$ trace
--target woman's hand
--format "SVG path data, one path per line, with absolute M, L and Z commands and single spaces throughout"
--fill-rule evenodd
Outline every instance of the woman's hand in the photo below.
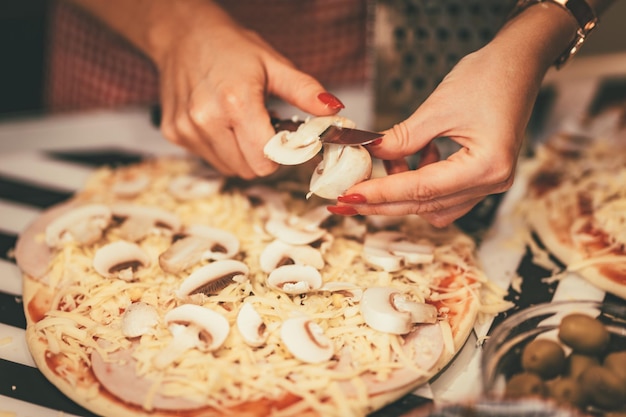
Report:
M 184 25 L 178 28 L 168 25 L 170 46 L 155 56 L 160 75 L 162 114 L 162 131 L 167 138 L 201 156 L 224 174 L 240 176 L 247 179 L 272 173 L 278 166 L 263 156 L 263 146 L 274 133 L 265 104 L 268 95 L 275 95 L 308 113 L 319 115 L 335 114 L 343 107 L 340 101 L 325 91 L 321 84 L 308 75 L 295 69 L 292 64 L 254 33 L 241 27 L 215 5 L 193 9 L 194 16 L 189 16 Z
M 445 78 L 427 100 L 407 119 L 386 132 L 382 142 L 369 148 L 372 155 L 385 160 L 389 176 L 369 180 L 355 185 L 338 198 L 338 205 L 329 207 L 330 211 L 339 214 L 377 214 L 392 215 L 419 214 L 435 226 L 445 226 L 465 214 L 488 194 L 504 192 L 512 185 L 518 156 L 524 137 L 526 126 L 543 77 L 552 62 L 565 48 L 575 29 L 575 24 L 565 12 L 555 6 L 548 9 L 530 8 L 504 28 L 490 44 L 462 59 Z M 440 160 L 432 141 L 438 137 L 448 137 L 460 145 L 460 149 L 444 160 Z M 403 158 L 419 151 L 423 152 L 421 165 L 415 170 L 409 170 Z M 542 45 L 546 38 L 554 41 L 544 46 L 533 46 L 533 42 Z
M 256 34 L 242 27 L 212 0 L 71 0 L 98 18 L 137 47 L 154 62 L 159 72 L 162 114 L 161 129 L 169 140 L 199 155 L 224 174 L 250 178 L 267 175 L 275 171 L 278 165 L 263 156 L 263 147 L 274 133 L 264 101 L 271 95 L 275 95 L 307 113 L 321 116 L 337 113 L 343 106 L 339 100 L 327 92 L 318 81 L 297 69 Z

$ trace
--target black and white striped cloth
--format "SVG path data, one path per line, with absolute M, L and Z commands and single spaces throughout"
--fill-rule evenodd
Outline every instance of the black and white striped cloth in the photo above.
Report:
M 22 278 L 11 254 L 19 233 L 45 209 L 70 197 L 97 167 L 104 165 L 118 166 L 140 161 L 154 145 L 146 146 L 145 141 L 135 141 L 128 146 L 126 136 L 121 139 L 125 146 L 109 148 L 86 148 L 79 138 L 74 141 L 81 146 L 46 146 L 47 151 L 25 150 L 6 141 L 50 135 L 57 138 L 67 134 L 99 136 L 102 123 L 89 124 L 80 118 L 77 124 L 84 130 L 60 127 L 53 122 L 33 133 L 31 128 L 22 126 L 6 131 L 0 123 L 0 239 L 0 415 L 23 417 L 93 416 L 94 414 L 77 405 L 57 390 L 36 368 L 24 340 L 25 320 L 21 295 Z M 548 283 L 544 279 L 552 273 L 534 264 L 528 248 L 509 244 L 515 228 L 510 215 L 523 190 L 523 181 L 519 180 L 505 196 L 490 196 L 457 224 L 470 233 L 477 233 L 488 228 L 490 232 L 481 236 L 479 255 L 488 276 L 509 293 L 508 298 L 515 303 L 514 311 L 539 303 L 565 299 L 591 299 L 625 304 L 625 301 L 597 289 L 575 275 L 571 275 L 557 282 Z M 511 312 L 495 317 L 494 322 L 477 325 L 465 346 L 450 365 L 430 383 L 396 402 L 372 414 L 372 417 L 399 416 L 426 404 L 450 403 L 480 395 L 479 373 L 480 346 L 476 342 Z M 104 120 L 107 126 L 116 126 L 125 135 L 138 134 L 134 125 L 114 118 Z M 521 292 L 509 286 L 514 276 L 522 277 Z M 594 102 L 601 101 L 601 94 L 596 94 Z M 622 88 L 621 98 L 626 98 L 626 89 Z M 547 100 L 553 100 L 553 95 L 546 94 Z M 614 86 L 607 91 L 614 96 Z M 544 109 L 540 102 L 537 109 Z M 145 124 L 149 125 L 147 114 Z

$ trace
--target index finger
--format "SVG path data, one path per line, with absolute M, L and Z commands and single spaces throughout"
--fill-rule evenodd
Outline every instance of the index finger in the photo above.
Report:
M 488 164 L 477 159 L 468 154 L 469 150 L 461 149 L 453 157 L 426 165 L 416 170 L 397 173 L 386 177 L 373 179 L 359 183 L 347 190 L 345 194 L 359 194 L 365 197 L 368 204 L 391 203 L 405 201 L 413 201 L 422 202 L 440 199 L 459 193 L 466 193 L 470 195 L 476 195 L 502 191 L 507 188 L 506 182 L 495 181 Z

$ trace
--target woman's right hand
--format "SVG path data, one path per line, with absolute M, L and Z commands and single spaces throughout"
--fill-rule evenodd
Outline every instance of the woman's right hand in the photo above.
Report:
M 212 0 L 71 0 L 102 21 L 137 47 L 155 62 L 159 73 L 162 114 L 161 130 L 169 140 L 184 147 L 203 158 L 224 174 L 246 178 L 268 175 L 277 169 L 277 164 L 264 157 L 263 146 L 274 134 L 265 102 L 268 95 L 274 95 L 307 113 L 319 116 L 336 114 L 343 106 L 339 100 L 327 92 L 316 79 L 298 70 L 286 59 L 256 34 L 242 27 Z
M 340 101 L 326 91 L 318 81 L 297 69 L 286 59 L 256 34 L 240 26 L 215 4 L 205 1 L 168 2 L 173 9 L 179 9 L 178 14 L 187 18 L 170 19 L 154 33 L 151 43 L 158 46 L 152 56 L 158 67 L 160 78 L 163 134 L 171 141 L 182 146 L 199 155 L 224 174 L 249 178 L 271 174 L 278 166 L 264 156 L 263 146 L 274 133 L 265 104 L 268 95 L 277 96 L 307 113 L 318 115 L 334 114 L 343 107 Z

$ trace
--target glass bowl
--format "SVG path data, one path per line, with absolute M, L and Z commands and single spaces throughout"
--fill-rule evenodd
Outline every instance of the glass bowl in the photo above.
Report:
M 483 393 L 485 397 L 494 400 L 500 400 L 504 398 L 506 384 L 509 379 L 522 371 L 521 362 L 521 356 L 523 349 L 529 342 L 538 337 L 547 338 L 557 340 L 558 327 L 562 318 L 571 313 L 584 313 L 595 317 L 603 323 L 610 334 L 610 341 L 606 352 L 626 350 L 626 302 L 622 305 L 592 301 L 559 301 L 536 305 L 516 312 L 495 327 L 491 335 L 484 343 L 481 361 L 481 372 Z M 570 352 L 570 348 L 564 347 L 566 354 Z

